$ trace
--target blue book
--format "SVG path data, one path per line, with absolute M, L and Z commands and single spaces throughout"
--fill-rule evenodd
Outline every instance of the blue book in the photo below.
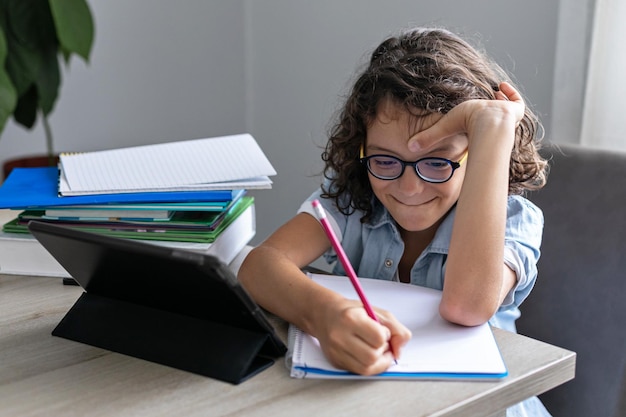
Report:
M 58 169 L 54 167 L 38 167 L 36 168 L 14 168 L 9 176 L 0 187 L 0 209 L 32 209 L 61 206 L 100 204 L 164 203 L 170 202 L 189 202 L 196 201 L 200 202 L 229 201 L 236 199 L 244 193 L 244 189 L 234 190 L 221 190 L 199 191 L 123 193 L 59 197 L 58 192 Z

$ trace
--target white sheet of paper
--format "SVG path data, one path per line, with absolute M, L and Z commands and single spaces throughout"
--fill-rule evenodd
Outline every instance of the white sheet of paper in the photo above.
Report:
M 507 375 L 507 370 L 492 332 L 488 324 L 471 327 L 456 325 L 446 321 L 439 315 L 438 306 L 441 299 L 441 291 L 413 285 L 380 280 L 360 278 L 361 285 L 371 305 L 385 309 L 393 313 L 397 319 L 412 331 L 413 337 L 403 349 L 401 357 L 397 365 L 393 365 L 384 373 L 372 378 L 481 379 L 497 379 Z M 296 337 L 293 355 L 292 376 L 298 378 L 365 378 L 333 367 L 325 357 L 316 338 L 299 331 Z M 329 275 L 310 274 L 313 280 L 351 299 L 359 299 L 348 278 Z M 323 370 L 318 373 L 315 369 Z
M 277 175 L 275 170 L 253 137 L 247 134 L 165 143 L 109 150 L 71 154 L 61 154 L 60 161 L 62 175 L 59 185 L 59 192 L 63 195 L 96 194 L 124 192 L 177 191 L 247 188 L 271 188 L 272 183 L 268 176 Z

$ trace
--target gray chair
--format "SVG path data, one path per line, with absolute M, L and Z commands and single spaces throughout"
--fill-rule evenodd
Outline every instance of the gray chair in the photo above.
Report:
M 517 324 L 519 333 L 574 351 L 577 355 L 575 379 L 541 395 L 541 399 L 554 417 L 626 417 L 626 153 L 605 151 L 572 145 L 547 145 L 541 152 L 550 159 L 551 169 L 546 187 L 527 196 L 544 211 L 545 223 L 541 257 L 538 266 L 538 278 L 532 293 L 521 306 L 522 315 Z

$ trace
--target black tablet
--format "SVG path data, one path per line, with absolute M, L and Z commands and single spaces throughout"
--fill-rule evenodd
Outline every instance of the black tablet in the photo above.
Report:
M 238 384 L 273 363 L 272 359 L 283 355 L 287 349 L 264 313 L 239 283 L 231 270 L 220 259 L 210 255 L 178 249 L 174 249 L 133 240 L 117 238 L 47 223 L 32 221 L 28 227 L 34 236 L 84 289 L 84 293 L 52 333 L 59 336 Z

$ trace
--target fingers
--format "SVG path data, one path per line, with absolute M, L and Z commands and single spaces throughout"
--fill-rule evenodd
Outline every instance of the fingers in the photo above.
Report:
M 509 100 L 507 96 L 503 92 L 499 90 L 500 91 L 496 91 L 494 95 L 497 100 L 502 100 L 507 101 Z
M 341 345 L 337 345 L 326 350 L 324 352 L 334 366 L 343 369 L 362 375 L 372 375 L 381 373 L 388 369 L 393 363 L 394 357 L 389 348 L 389 346 L 386 342 L 376 347 L 369 344 L 363 339 L 356 337 L 352 337 L 345 340 Z
M 500 99 L 499 96 L 503 96 L 505 100 L 518 102 L 523 104 L 523 99 L 519 92 L 510 84 L 507 82 L 502 82 L 499 86 L 499 90 L 496 94 L 496 97 Z
M 383 372 L 391 366 L 402 348 L 410 338 L 410 332 L 389 313 L 382 310 L 377 310 L 378 322 L 374 321 L 368 316 L 360 304 L 358 307 L 353 306 L 343 311 L 340 318 L 333 323 L 327 334 L 322 335 L 318 338 L 325 354 L 334 366 L 363 375 L 371 375 Z
M 381 324 L 389 329 L 390 335 L 388 342 L 390 351 L 393 355 L 395 360 L 400 359 L 402 348 L 412 338 L 412 332 L 401 323 L 392 315 L 389 313 L 385 312 L 377 315 Z
M 464 108 L 468 102 L 465 102 L 455 107 L 445 115 L 435 114 L 424 122 L 424 129 L 418 132 L 410 138 L 407 143 L 408 149 L 413 152 L 419 152 L 429 149 L 442 140 L 456 135 L 465 133 L 466 128 L 465 113 Z
M 522 96 L 512 85 L 507 82 L 502 82 L 499 87 L 500 89 L 500 96 L 504 96 L 504 100 L 510 101 L 515 103 L 516 110 L 518 117 L 515 125 L 518 126 L 520 122 L 524 115 L 525 109 L 525 104 Z M 496 98 L 501 99 L 497 94 Z
M 502 82 L 499 86 L 499 90 L 495 92 L 495 100 L 474 99 L 463 102 L 453 108 L 446 114 L 431 118 L 429 123 L 424 124 L 425 128 L 411 137 L 407 143 L 408 149 L 413 152 L 425 151 L 443 140 L 456 135 L 465 135 L 470 139 L 478 128 L 482 134 L 484 128 L 489 128 L 489 123 L 493 124 L 502 118 L 502 115 L 516 119 L 515 126 L 524 115 L 524 102 L 520 93 L 509 82 Z

